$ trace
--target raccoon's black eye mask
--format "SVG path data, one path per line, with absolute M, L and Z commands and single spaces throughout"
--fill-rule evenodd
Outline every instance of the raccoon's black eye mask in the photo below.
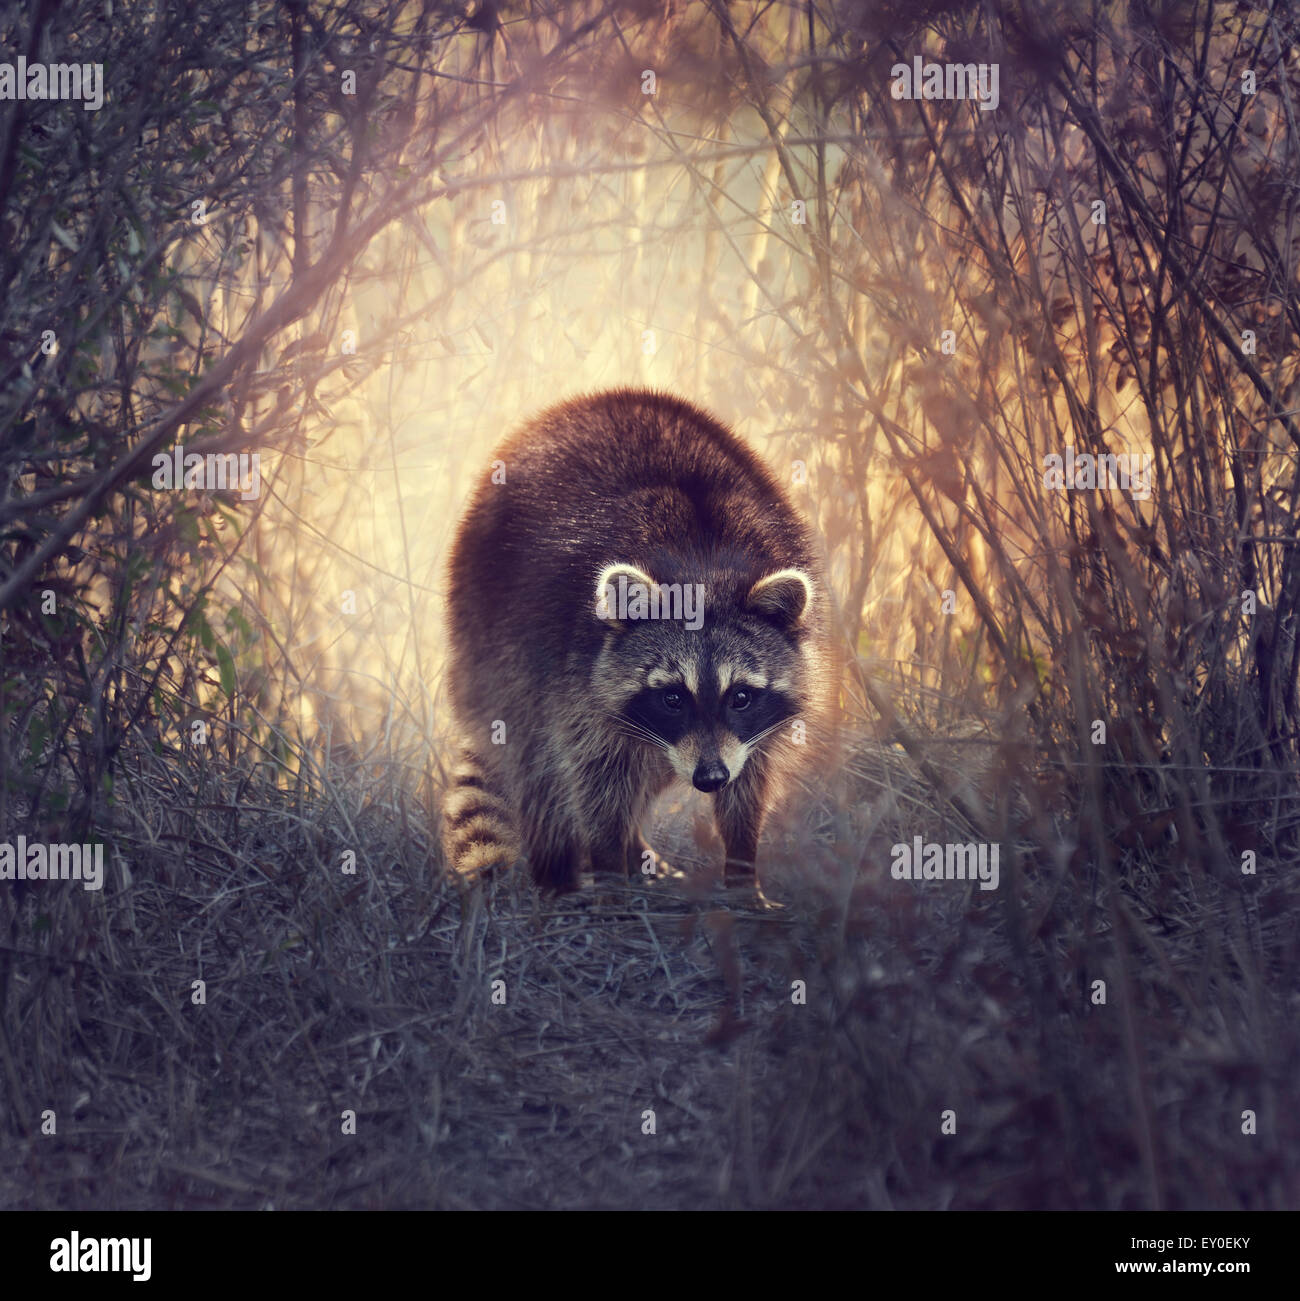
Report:
M 701 707 L 684 684 L 671 684 L 665 687 L 646 688 L 635 695 L 626 708 L 630 719 L 671 744 L 680 740 L 700 722 Z M 738 739 L 747 740 L 769 730 L 794 714 L 793 704 L 783 692 L 745 684 L 731 688 L 718 706 L 719 718 Z
M 746 687 L 740 689 L 749 693 L 751 697 L 750 703 L 742 709 L 735 708 L 729 700 L 726 716 L 729 727 L 740 740 L 745 741 L 770 730 L 795 714 L 796 710 L 790 698 L 781 691 Z M 735 696 L 735 689 L 729 694 Z
M 696 712 L 694 701 L 685 685 L 656 688 L 646 688 L 636 694 L 627 706 L 627 714 L 631 719 L 671 744 L 681 739 L 691 729 Z

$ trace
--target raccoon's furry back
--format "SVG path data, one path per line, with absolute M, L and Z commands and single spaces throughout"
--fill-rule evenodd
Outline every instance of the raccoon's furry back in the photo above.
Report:
M 465 751 L 448 794 L 444 823 L 449 861 L 468 873 L 527 854 L 539 881 L 573 885 L 580 860 L 609 850 L 596 842 L 621 820 L 640 820 L 648 800 L 675 775 L 654 745 L 636 745 L 635 726 L 619 715 L 617 676 L 649 670 L 651 660 L 689 652 L 689 634 L 679 627 L 643 628 L 618 644 L 592 611 L 598 576 L 615 562 L 633 566 L 661 584 L 703 584 L 710 618 L 737 611 L 734 629 L 713 648 L 739 665 L 754 660 L 746 638 L 745 603 L 765 577 L 789 571 L 810 576 L 808 601 L 779 679 L 797 716 L 823 732 L 833 685 L 828 594 L 809 530 L 772 474 L 749 448 L 714 419 L 681 399 L 648 391 L 624 389 L 567 401 L 541 413 L 504 441 L 468 504 L 451 553 L 449 594 L 450 691 Z M 775 772 L 777 746 L 762 759 Z

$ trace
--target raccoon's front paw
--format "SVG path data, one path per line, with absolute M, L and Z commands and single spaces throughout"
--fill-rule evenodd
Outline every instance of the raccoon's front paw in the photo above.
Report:
M 728 874 L 723 881 L 718 883 L 718 890 L 725 898 L 730 907 L 739 907 L 761 912 L 778 912 L 784 909 L 785 905 L 771 899 L 764 894 L 754 875 Z

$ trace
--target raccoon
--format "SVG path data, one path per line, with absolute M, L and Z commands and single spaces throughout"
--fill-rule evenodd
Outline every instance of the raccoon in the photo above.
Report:
M 810 532 L 771 473 L 737 437 L 700 409 L 662 392 L 622 389 L 566 401 L 538 415 L 500 445 L 460 524 L 449 563 L 450 694 L 466 743 L 445 797 L 443 827 L 448 864 L 470 877 L 526 858 L 537 884 L 559 892 L 578 888 L 585 867 L 598 877 L 623 877 L 657 861 L 638 830 L 652 800 L 676 778 L 710 794 L 725 853 L 724 881 L 757 891 L 756 851 L 763 817 L 779 786 L 805 762 L 828 725 L 832 676 L 829 600 Z

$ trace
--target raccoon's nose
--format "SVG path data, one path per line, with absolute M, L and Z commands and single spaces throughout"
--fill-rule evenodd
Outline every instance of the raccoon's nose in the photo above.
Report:
M 714 792 L 726 784 L 729 779 L 729 772 L 725 765 L 718 760 L 700 761 L 693 774 L 693 785 L 702 792 Z

